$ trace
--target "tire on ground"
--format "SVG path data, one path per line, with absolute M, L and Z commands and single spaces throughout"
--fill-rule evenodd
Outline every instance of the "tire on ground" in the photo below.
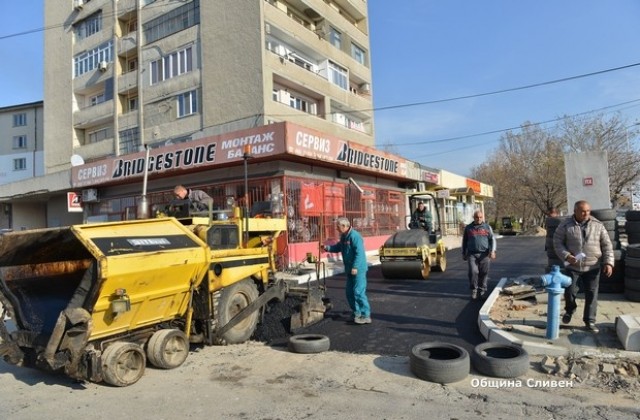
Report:
M 178 367 L 184 363 L 189 353 L 190 345 L 189 340 L 184 332 L 176 329 L 162 329 L 154 333 L 147 344 L 147 358 L 152 365 L 164 369 L 172 369 Z
M 474 368 L 480 373 L 487 376 L 503 378 L 514 378 L 524 375 L 529 369 L 529 356 L 524 348 L 511 344 L 489 342 L 485 342 L 476 346 L 472 354 L 472 360 Z
M 410 356 L 410 369 L 415 376 L 426 381 L 443 384 L 457 382 L 467 377 L 470 370 L 470 360 L 468 352 L 462 347 L 451 344 L 439 342 L 419 343 L 412 348 Z
M 122 387 L 131 385 L 138 381 L 144 374 L 146 362 L 145 354 L 141 346 L 133 343 L 125 342 L 116 342 L 107 347 L 102 354 L 101 363 L 103 380 L 107 383 L 114 386 Z
M 288 341 L 288 350 L 292 352 L 305 354 L 312 353 L 320 353 L 329 350 L 330 346 L 330 340 L 328 336 L 317 334 L 298 334 L 290 337 Z

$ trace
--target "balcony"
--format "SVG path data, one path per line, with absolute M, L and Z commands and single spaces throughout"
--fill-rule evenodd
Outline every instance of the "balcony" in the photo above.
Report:
M 118 43 L 117 54 L 120 56 L 124 56 L 128 54 L 130 55 L 130 52 L 137 49 L 137 35 L 135 32 L 131 32 L 123 37 L 118 39 Z
M 113 117 L 114 100 L 109 100 L 94 106 L 87 107 L 74 112 L 73 118 L 74 120 L 74 128 L 84 128 L 101 124 L 111 121 Z

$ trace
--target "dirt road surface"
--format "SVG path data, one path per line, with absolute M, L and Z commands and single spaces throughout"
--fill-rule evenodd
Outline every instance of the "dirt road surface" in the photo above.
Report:
M 75 382 L 64 376 L 13 366 L 0 361 L 0 411 L 2 419 L 114 419 L 123 418 L 146 419 L 343 419 L 462 419 L 480 417 L 499 419 L 533 418 L 540 419 L 591 419 L 595 417 L 611 419 L 640 418 L 638 392 L 619 389 L 614 392 L 578 383 L 535 383 L 536 380 L 559 381 L 534 370 L 517 380 L 493 380 L 473 374 L 458 383 L 442 385 L 420 380 L 411 373 L 407 357 L 342 353 L 331 351 L 313 354 L 295 354 L 282 347 L 271 347 L 255 341 L 239 345 L 194 349 L 181 367 L 166 371 L 149 367 L 141 380 L 130 387 L 120 388 L 85 382 Z

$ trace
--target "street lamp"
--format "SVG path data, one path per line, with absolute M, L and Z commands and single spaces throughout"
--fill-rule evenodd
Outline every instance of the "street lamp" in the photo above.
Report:
M 251 154 L 251 145 L 245 145 L 243 149 L 244 169 L 244 211 L 243 211 L 245 220 L 244 239 L 244 243 L 247 247 L 249 236 L 249 203 L 248 180 L 248 159 L 252 158 Z

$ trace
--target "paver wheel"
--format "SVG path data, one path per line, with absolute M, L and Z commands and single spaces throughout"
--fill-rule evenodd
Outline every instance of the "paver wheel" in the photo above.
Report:
M 102 369 L 102 374 L 104 381 L 111 385 L 122 387 L 133 384 L 139 380 L 144 374 L 146 362 L 145 354 L 142 348 L 138 344 L 123 342 L 116 342 L 107 347 L 103 353 L 101 361 Z
M 222 289 L 220 297 L 217 306 L 218 326 L 222 327 L 228 323 L 238 313 L 258 298 L 258 290 L 252 280 L 246 279 L 231 285 Z M 256 329 L 259 317 L 259 311 L 254 311 L 232 328 L 225 333 L 221 338 L 224 344 L 235 344 L 242 343 L 248 340 Z
M 444 384 L 460 381 L 468 376 L 470 369 L 470 361 L 468 352 L 461 347 L 452 344 L 437 342 L 417 344 L 412 348 L 410 356 L 410 369 L 418 378 L 432 382 Z
M 473 367 L 481 374 L 493 377 L 506 378 L 514 378 L 525 374 L 529 369 L 529 356 L 524 348 L 511 344 L 487 342 L 475 346 L 472 356 Z
M 186 359 L 188 355 L 190 346 L 189 341 L 185 333 L 176 329 L 165 329 L 154 332 L 147 345 L 147 359 L 155 366 L 164 369 L 171 369 L 180 366 Z
M 291 352 L 300 353 L 317 353 L 329 350 L 330 344 L 330 338 L 324 335 L 314 334 L 300 334 L 289 337 L 288 348 Z

